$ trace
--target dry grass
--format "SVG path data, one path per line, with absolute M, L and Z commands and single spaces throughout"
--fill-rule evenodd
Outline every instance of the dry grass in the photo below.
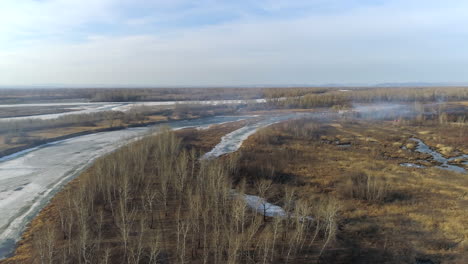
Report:
M 178 132 L 179 136 L 190 135 L 182 141 L 169 132 L 140 140 L 99 159 L 95 164 L 61 191 L 31 224 L 14 256 L 1 263 L 189 263 L 310 263 L 322 255 L 335 238 L 337 229 L 336 220 L 339 204 L 336 199 L 330 198 L 311 201 L 293 199 L 293 190 L 287 189 L 286 209 L 291 217 L 270 219 L 248 209 L 244 200 L 232 195 L 229 175 L 236 175 L 236 156 L 231 156 L 215 161 L 199 161 L 198 149 L 211 149 L 220 140 L 221 136 L 239 127 L 242 122 L 217 126 L 213 129 L 197 131 L 190 130 Z M 263 180 L 262 184 L 247 186 L 240 184 L 237 191 L 241 196 L 244 190 L 254 186 L 265 196 L 272 183 Z M 312 216 L 311 220 L 303 217 Z
M 348 175 L 346 175 L 347 180 L 341 188 L 340 193 L 346 194 L 345 195 L 350 198 L 359 199 L 365 200 L 371 202 L 382 202 L 389 198 L 389 186 L 387 183 L 386 178 L 377 177 L 360 172 L 355 172 Z
M 340 213 L 341 220 L 340 224 L 339 245 L 334 256 L 329 258 L 332 263 L 413 263 L 417 259 L 430 259 L 435 262 L 454 263 L 464 263 L 468 245 L 468 176 L 434 168 L 421 170 L 402 167 L 397 164 L 410 160 L 423 159 L 424 155 L 399 149 L 402 144 L 409 143 L 408 138 L 420 131 L 431 131 L 419 136 L 432 144 L 438 139 L 448 139 L 458 132 L 456 127 L 394 125 L 392 122 L 381 121 L 377 122 L 350 122 L 339 120 L 323 123 L 311 120 L 305 126 L 310 132 L 298 133 L 293 121 L 265 129 L 247 140 L 241 149 L 244 158 L 241 160 L 246 178 L 254 178 L 262 174 L 262 167 L 266 159 L 274 168 L 271 178 L 287 175 L 291 181 L 287 183 L 298 187 L 298 198 L 321 197 L 326 194 L 336 197 L 344 204 Z M 386 191 L 384 196 L 380 196 L 379 187 L 376 188 L 377 192 L 367 193 L 358 186 L 370 183 L 382 183 Z M 467 141 L 452 147 L 460 151 L 466 149 Z M 360 177 L 356 180 L 355 175 L 370 175 L 372 179 Z M 368 200 L 376 200 L 381 201 L 376 203 Z M 351 146 L 341 145 L 348 142 Z M 440 137 L 433 137 L 434 133 Z

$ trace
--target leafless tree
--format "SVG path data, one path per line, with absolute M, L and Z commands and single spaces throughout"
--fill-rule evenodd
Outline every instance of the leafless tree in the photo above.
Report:
M 55 247 L 56 236 L 55 229 L 52 223 L 46 222 L 39 230 L 34 237 L 34 246 L 39 255 L 39 260 L 41 264 L 50 264 L 54 263 L 54 257 L 56 252 Z

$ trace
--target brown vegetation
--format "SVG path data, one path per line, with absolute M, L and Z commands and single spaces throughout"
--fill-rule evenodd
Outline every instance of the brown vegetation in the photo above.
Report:
M 214 161 L 199 161 L 200 154 L 212 148 L 222 136 L 238 126 L 224 126 L 206 130 L 189 129 L 178 132 L 178 136 L 169 131 L 143 139 L 102 158 L 61 192 L 31 225 L 15 255 L 4 263 L 288 263 L 465 263 L 468 247 L 468 183 L 465 175 L 435 168 L 436 162 L 427 159 L 426 155 L 412 151 L 416 145 L 409 138 L 418 137 L 447 157 L 468 153 L 467 104 L 468 88 L 395 88 L 338 90 L 333 88 L 266 89 L 261 91 L 270 99 L 268 104 L 249 106 L 247 109 L 309 107 L 348 107 L 355 102 L 403 102 L 415 109 L 411 115 L 397 115 L 377 120 L 350 113 L 333 119 L 303 119 L 280 123 L 259 131 L 245 142 L 239 153 L 230 154 Z M 187 118 L 238 110 L 234 108 L 193 106 L 178 106 L 169 112 L 172 117 Z M 266 217 L 251 210 L 241 196 L 245 193 L 263 197 L 258 206 L 265 214 L 267 202 L 282 206 L 287 213 L 287 217 Z M 128 99 L 140 93 L 145 96 L 136 100 L 154 99 L 151 90 L 126 93 L 123 89 L 114 94 L 104 90 L 101 100 Z M 150 110 L 142 108 L 129 114 L 129 122 L 146 122 Z M 421 161 L 428 169 L 402 168 L 400 162 Z M 164 98 L 192 95 L 191 91 L 165 93 Z M 100 120 L 114 126 L 114 119 L 107 117 Z M 20 129 L 18 135 L 29 129 Z
M 18 117 L 38 115 L 51 114 L 69 112 L 75 111 L 75 110 L 62 107 L 58 106 L 33 106 L 27 107 L 21 106 L 18 106 L 14 107 L 1 107 L 0 118 Z
M 249 99 L 266 98 L 276 105 L 292 107 L 293 105 L 297 107 L 329 106 L 354 102 L 431 102 L 468 100 L 468 87 L 398 87 L 394 88 L 380 87 L 358 87 L 341 89 L 337 87 L 256 88 L 250 88 L 128 88 L 64 89 L 0 89 L 0 103 L 57 102 L 64 102 L 72 100 L 103 102 L 144 101 L 179 101 L 202 100 Z M 289 98 L 286 100 L 276 100 L 279 98 Z
M 347 180 L 341 191 L 344 194 L 350 198 L 361 199 L 372 202 L 382 202 L 387 198 L 389 190 L 385 178 L 381 178 L 369 175 L 367 173 L 359 172 L 354 172 L 349 175 L 346 175 Z
M 277 90 L 271 89 L 264 93 L 268 99 L 269 104 L 276 107 L 297 108 L 330 107 L 338 107 L 336 108 L 348 107 L 355 103 L 381 103 L 390 102 L 394 103 L 399 102 L 419 102 L 423 103 L 432 102 L 444 102 L 468 100 L 468 87 L 438 87 L 434 88 L 364 88 L 342 91 L 334 89 L 325 90 L 317 89 L 293 89 L 289 90 L 279 89 Z
M 144 101 L 179 101 L 202 100 L 248 99 L 261 98 L 263 88 L 91 88 L 71 89 L 61 88 L 59 89 L 0 89 L 0 104 L 28 103 L 35 102 L 63 102 L 72 101 L 115 102 Z
M 466 134 L 466 124 L 455 123 L 451 125 L 439 124 L 437 117 L 424 123 L 408 120 L 404 122 L 344 119 L 331 120 L 306 119 L 284 122 L 259 131 L 245 142 L 241 149 L 240 172 L 247 179 L 264 178 L 273 180 L 274 184 L 270 188 L 270 201 L 280 203 L 286 195 L 279 190 L 286 184 L 296 189 L 296 199 L 319 199 L 327 196 L 339 200 L 342 205 L 338 225 L 338 238 L 332 250 L 335 254 L 323 256 L 330 263 L 412 263 L 429 259 L 433 263 L 465 263 L 468 246 L 468 216 L 466 211 L 468 187 L 466 175 L 433 168 L 430 161 L 425 162 L 427 169 L 402 168 L 399 163 L 428 158 L 422 154 L 401 149 L 415 135 L 436 147 L 436 143 L 444 142 L 444 146 L 451 146 L 454 153 L 468 153 Z M 461 128 L 464 132 L 464 142 L 457 140 Z
M 236 156 L 217 161 L 198 161 L 199 154 L 190 141 L 184 141 L 188 148 L 183 147 L 179 138 L 169 131 L 164 131 L 157 136 L 150 136 L 123 148 L 97 161 L 89 170 L 74 181 L 55 197 L 51 203 L 32 224 L 15 256 L 2 263 L 225 263 L 309 263 L 322 253 L 335 237 L 337 203 L 332 199 L 313 201 L 301 200 L 294 203 L 292 189 L 286 189 L 289 217 L 271 219 L 249 210 L 242 196 L 246 186 L 241 183 L 236 190 L 237 194 L 232 193 L 231 178 L 237 174 Z M 265 195 L 268 188 L 260 188 Z

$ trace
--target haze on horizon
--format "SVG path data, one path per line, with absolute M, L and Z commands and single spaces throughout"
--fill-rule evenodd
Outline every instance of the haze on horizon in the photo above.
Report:
M 206 0 L 196 1 L 176 0 L 1 0 L 0 5 L 0 86 L 60 84 L 72 86 L 83 85 L 191 86 L 212 85 L 264 85 L 339 83 L 433 82 L 468 82 L 468 50 L 465 45 L 468 38 L 468 2 L 460 0 L 446 1 L 424 0 L 256 0 L 222 1 Z

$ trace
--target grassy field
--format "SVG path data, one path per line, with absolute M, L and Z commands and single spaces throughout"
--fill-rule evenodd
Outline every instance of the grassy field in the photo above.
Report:
M 452 148 L 448 155 L 456 151 L 467 154 L 468 141 L 465 134 L 459 139 L 461 129 L 465 133 L 467 126 L 445 125 L 407 125 L 390 121 L 363 121 L 338 119 L 325 121 L 312 119 L 282 123 L 262 130 L 248 139 L 242 147 L 241 174 L 246 180 L 255 181 L 264 178 L 272 179 L 276 186 L 270 194 L 270 201 L 281 204 L 284 198 L 281 190 L 285 184 L 296 189 L 297 199 L 315 199 L 325 196 L 331 196 L 339 199 L 341 205 L 338 237 L 335 244 L 336 251 L 332 263 L 414 263 L 418 261 L 430 260 L 436 263 L 466 263 L 468 244 L 468 178 L 466 174 L 461 174 L 435 168 L 420 169 L 401 167 L 399 163 L 426 158 L 423 154 L 402 149 L 401 146 L 413 144 L 407 139 L 417 136 L 436 149 Z

